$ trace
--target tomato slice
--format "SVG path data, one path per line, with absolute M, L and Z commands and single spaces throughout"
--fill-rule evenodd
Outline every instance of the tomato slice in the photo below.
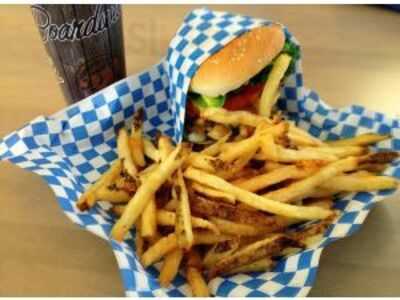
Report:
M 199 117 L 200 113 L 198 108 L 196 106 L 191 100 L 192 99 L 188 99 L 187 102 L 186 108 L 186 112 L 189 117 L 194 119 L 195 118 Z
M 224 108 L 228 110 L 242 110 L 251 106 L 260 98 L 263 89 L 264 83 L 260 83 L 256 84 L 251 84 L 244 86 L 240 92 L 236 94 L 229 95 L 225 101 Z

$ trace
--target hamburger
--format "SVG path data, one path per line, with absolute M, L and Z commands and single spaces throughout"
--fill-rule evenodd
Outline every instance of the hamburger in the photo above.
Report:
M 193 136 L 189 140 L 196 143 L 206 139 L 192 132 L 199 126 L 195 125 L 202 109 L 209 107 L 222 107 L 228 110 L 246 110 L 269 117 L 273 107 L 279 96 L 281 87 L 284 80 L 294 69 L 294 65 L 299 56 L 299 47 L 287 39 L 281 26 L 274 24 L 258 27 L 244 33 L 229 43 L 202 63 L 191 80 L 187 103 L 186 134 Z

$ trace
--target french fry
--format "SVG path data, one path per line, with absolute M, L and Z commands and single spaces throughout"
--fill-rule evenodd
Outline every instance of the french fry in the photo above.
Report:
M 215 169 L 213 163 L 216 159 L 215 157 L 210 156 L 199 153 L 193 153 L 195 152 L 191 153 L 188 160 L 187 159 L 187 164 L 193 167 L 197 168 L 213 173 L 215 172 Z
M 175 248 L 177 249 L 173 250 L 166 255 L 161 269 L 160 271 L 159 278 L 160 285 L 163 287 L 168 287 L 177 274 L 183 257 L 183 250 L 179 248 Z
M 130 147 L 129 142 L 129 137 L 127 131 L 123 128 L 122 127 L 118 133 L 117 140 L 117 148 L 119 159 L 123 162 L 123 166 L 124 168 L 131 177 L 135 177 L 137 173 L 137 168 L 134 163 L 132 156 Z
M 264 168 L 263 168 L 266 172 L 270 172 L 285 166 L 287 165 L 273 161 L 269 161 L 264 164 Z
M 309 201 L 306 203 L 302 202 L 304 203 L 302 204 L 307 206 L 310 205 L 327 209 L 331 209 L 333 206 L 334 202 L 332 197 L 328 196 L 329 197 L 317 198 L 311 200 L 313 201 Z
M 271 120 L 265 117 L 258 115 L 245 111 L 229 111 L 222 108 L 215 108 L 207 107 L 209 108 L 202 109 L 200 115 L 203 118 L 220 124 L 237 126 L 240 125 L 244 125 L 248 126 L 255 127 L 262 122 L 271 123 Z
M 326 144 L 320 140 L 310 134 L 304 130 L 300 128 L 295 126 L 296 125 L 291 122 L 289 122 L 289 127 L 288 136 L 291 141 L 297 146 L 323 146 Z
M 215 140 L 219 140 L 224 137 L 231 134 L 231 130 L 227 127 L 221 124 L 215 124 L 212 129 L 208 131 L 207 135 L 211 138 Z
M 315 188 L 312 193 L 307 197 L 312 198 L 318 198 L 327 197 L 335 195 L 339 193 L 339 191 L 332 189 L 327 189 L 319 187 L 317 188 Z
M 246 246 L 237 251 L 232 255 L 226 257 L 217 262 L 215 265 L 210 268 L 208 275 L 209 279 L 213 278 L 221 274 L 223 274 L 237 267 L 245 265 L 265 257 L 277 255 L 282 249 L 295 243 L 289 238 L 282 234 L 274 234 L 263 239 Z
M 216 172 L 218 176 L 227 180 L 233 178 L 245 168 L 245 167 L 250 161 L 256 152 L 257 148 L 252 147 L 245 150 L 249 152 L 247 152 L 243 153 L 239 158 L 232 162 L 228 163 L 218 159 L 218 160 L 214 161 Z
M 95 194 L 99 202 L 100 201 L 106 201 L 112 203 L 125 203 L 129 201 L 131 197 L 128 193 L 123 190 L 110 190 L 107 186 L 103 186 L 96 191 Z
M 203 262 L 203 266 L 207 269 L 211 268 L 215 263 L 226 256 L 230 255 L 239 248 L 239 241 L 238 239 L 234 239 L 213 245 L 207 252 L 204 257 Z
M 157 171 L 153 171 L 149 177 L 139 187 L 137 191 L 128 204 L 126 209 L 120 219 L 116 223 L 113 228 L 111 234 L 113 238 L 121 242 L 126 233 L 136 221 L 145 208 L 148 203 L 153 197 L 158 188 L 169 178 L 176 169 L 178 169 L 183 162 L 183 158 L 177 159 L 181 149 L 179 145 L 168 157 L 165 161 L 160 164 Z
M 266 134 L 261 141 L 260 148 L 261 146 L 261 153 L 262 153 L 264 157 L 271 158 L 272 161 L 278 161 L 278 150 L 276 145 L 274 141 L 274 136 L 273 138 L 272 134 Z
M 115 215 L 119 217 L 121 216 L 126 207 L 126 205 L 122 204 L 116 204 L 118 205 L 113 205 L 110 210 L 111 210 L 111 212 Z
M 158 209 L 156 213 L 156 217 L 157 225 L 162 226 L 175 226 L 176 215 L 175 212 L 169 211 L 165 209 Z M 201 218 L 192 216 L 191 219 L 192 227 L 199 229 L 206 229 L 218 234 L 220 233 L 216 225 L 209 221 Z M 127 205 L 114 205 L 111 210 L 116 216 L 121 216 Z
M 354 170 L 358 165 L 358 159 L 353 157 L 348 157 L 331 163 L 323 167 L 317 172 L 311 176 L 291 184 L 287 187 L 270 192 L 263 195 L 263 197 L 281 202 L 292 202 L 300 200 L 306 197 L 312 193 L 314 189 L 333 177 L 343 172 Z
M 365 134 L 361 134 L 352 138 L 342 139 L 334 141 L 326 141 L 325 143 L 332 147 L 353 146 L 365 146 L 377 143 L 378 142 L 388 139 L 392 136 L 388 135 L 383 135 L 372 133 L 367 133 Z
M 160 155 L 159 151 L 150 140 L 144 137 L 142 141 L 143 143 L 143 149 L 145 156 L 146 156 L 155 162 L 159 162 L 160 160 Z
M 177 240 L 175 233 L 172 233 L 167 236 L 163 237 L 145 251 L 142 256 L 142 263 L 145 268 L 157 262 L 168 253 L 177 248 L 178 247 Z
M 227 192 L 231 192 L 236 196 L 237 200 L 260 210 L 282 216 L 291 218 L 308 220 L 319 219 L 323 219 L 329 216 L 331 212 L 327 210 L 316 207 L 301 207 L 275 201 L 247 191 L 237 187 L 214 175 L 208 174 L 202 171 L 191 168 L 185 170 L 185 177 L 205 185 Z
M 172 198 L 164 207 L 165 210 L 170 211 L 175 211 L 177 206 L 177 200 L 176 198 Z
M 165 210 L 158 210 L 157 213 L 157 224 L 163 226 L 174 226 L 176 221 L 176 214 L 173 212 Z M 211 222 L 207 220 L 197 217 L 191 216 L 191 221 L 193 229 L 194 228 L 203 229 L 207 229 L 219 235 L 219 231 L 217 227 Z
M 112 163 L 111 167 L 92 185 L 82 194 L 78 200 L 76 206 L 82 211 L 90 208 L 94 205 L 97 200 L 97 196 L 96 193 L 100 188 L 105 187 L 111 184 L 119 175 L 122 170 L 122 165 L 121 160 L 118 159 Z
M 318 170 L 315 168 L 301 168 L 295 165 L 288 165 L 277 169 L 270 172 L 253 177 L 246 180 L 243 180 L 237 183 L 235 182 L 232 183 L 243 189 L 253 192 L 257 191 L 270 186 L 277 183 L 290 179 L 299 179 L 304 178 L 312 174 Z
M 300 149 L 304 151 L 305 151 L 309 150 L 322 153 L 334 155 L 339 158 L 344 158 L 350 156 L 356 156 L 364 154 L 368 151 L 366 148 L 359 146 L 338 146 L 334 147 L 304 147 Z
M 260 140 L 258 135 L 254 135 L 249 138 L 242 140 L 238 142 L 230 143 L 229 145 L 227 144 L 222 148 L 222 152 L 219 156 L 219 160 L 220 159 L 225 162 L 231 162 L 237 159 L 243 155 L 243 154 L 252 153 L 257 151 L 260 144 Z
M 149 166 L 141 171 L 138 175 L 141 181 L 146 180 L 152 172 L 153 172 L 158 169 L 158 164 L 155 163 L 150 165 Z
M 158 141 L 158 145 L 161 161 L 164 161 L 168 156 L 174 149 L 174 147 L 169 137 L 165 136 L 160 136 Z
M 237 223 L 246 224 L 257 227 L 261 227 L 265 230 L 267 229 L 271 232 L 281 230 L 289 225 L 289 219 L 277 216 L 269 216 L 257 210 L 251 210 L 246 207 L 240 207 L 236 205 L 233 205 L 219 201 L 213 201 L 200 196 L 193 196 L 191 199 L 191 208 L 193 212 L 199 215 L 203 215 L 209 217 L 215 217 L 228 220 Z
M 201 273 L 197 268 L 189 267 L 188 267 L 186 271 L 186 278 L 189 284 L 192 294 L 193 297 L 209 297 L 210 295 L 208 287 Z
M 154 194 L 152 199 L 150 199 L 141 216 L 141 233 L 142 237 L 146 238 L 151 237 L 155 235 L 157 230 L 157 210 L 155 202 L 154 196 Z
M 141 235 L 141 229 L 140 227 L 141 225 L 139 221 L 136 225 L 135 242 L 135 252 L 140 262 L 142 259 L 142 257 L 144 252 L 145 242 L 142 236 Z
M 191 248 L 194 240 L 191 219 L 191 214 L 190 209 L 189 198 L 186 186 L 181 169 L 178 169 L 177 176 L 177 184 L 179 184 L 175 187 L 177 190 L 177 197 L 178 201 L 176 211 L 175 231 L 177 238 L 178 246 L 187 250 Z
M 258 236 L 268 232 L 268 229 L 261 227 L 256 227 L 248 224 L 244 224 L 236 223 L 231 221 L 218 218 L 214 217 L 210 217 L 210 219 L 217 227 L 222 234 L 234 235 L 239 236 Z
M 207 284 L 202 275 L 201 270 L 202 266 L 200 258 L 197 251 L 192 250 L 188 253 L 188 257 L 186 269 L 186 277 L 190 287 L 193 297 L 209 297 L 210 293 Z
M 262 258 L 253 262 L 234 268 L 222 274 L 225 275 L 232 275 L 240 273 L 260 272 L 264 272 L 270 270 L 274 267 L 275 263 L 271 258 L 265 257 L 267 258 Z
M 353 192 L 362 191 L 370 191 L 386 189 L 395 189 L 398 185 L 398 181 L 392 177 L 384 176 L 362 176 L 351 174 L 347 175 L 341 175 L 333 177 L 329 182 L 324 182 L 321 186 L 322 188 L 339 191 Z
M 262 156 L 264 157 L 259 156 L 258 159 L 265 159 L 274 160 L 280 162 L 285 162 L 285 163 L 301 161 L 306 160 L 315 160 L 330 161 L 334 161 L 338 160 L 338 156 L 333 154 L 317 150 L 320 149 L 315 147 L 310 147 L 296 150 L 284 148 L 284 147 L 277 145 L 276 148 L 276 153 L 275 157 L 270 157 Z
M 273 63 L 272 69 L 268 77 L 266 82 L 260 99 L 258 105 L 258 112 L 261 116 L 270 117 L 272 108 L 275 104 L 278 97 L 276 95 L 279 90 L 279 86 L 281 82 L 284 77 L 285 73 L 289 66 L 291 58 L 288 54 L 280 54 Z
M 197 245 L 211 245 L 222 242 L 234 239 L 235 237 L 230 235 L 222 234 L 217 235 L 213 232 L 211 231 L 197 230 L 195 231 L 194 232 L 194 244 Z
M 235 196 L 229 193 L 224 192 L 214 189 L 208 187 L 197 183 L 198 182 L 193 182 L 191 186 L 193 190 L 201 194 L 209 197 L 214 198 L 220 199 L 229 203 L 234 204 L 236 200 Z
M 203 149 L 200 153 L 207 156 L 215 156 L 219 154 L 221 150 L 221 146 L 228 141 L 229 138 L 231 134 L 229 133 L 214 143 L 207 147 Z
M 131 154 L 132 154 L 132 158 L 135 164 L 136 165 L 140 167 L 144 167 L 146 163 L 144 153 L 144 148 L 142 136 L 142 129 L 140 128 L 132 128 L 131 134 L 129 142 Z

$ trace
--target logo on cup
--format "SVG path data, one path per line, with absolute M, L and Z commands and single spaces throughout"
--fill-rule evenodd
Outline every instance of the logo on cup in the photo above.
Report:
M 120 18 L 120 11 L 114 6 L 96 5 L 95 14 L 86 19 L 79 19 L 74 18 L 70 22 L 66 22 L 59 25 L 51 22 L 53 21 L 48 11 L 44 8 L 40 6 L 34 5 L 32 8 L 34 13 L 33 14 L 40 30 L 43 42 L 46 43 L 49 41 L 73 41 L 88 38 L 104 31 L 111 27 L 113 24 L 117 23 Z

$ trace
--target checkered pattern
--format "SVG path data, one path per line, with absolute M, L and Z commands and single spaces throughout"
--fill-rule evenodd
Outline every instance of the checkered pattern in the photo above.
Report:
M 4 138 L 0 143 L 0 159 L 10 161 L 43 177 L 52 189 L 65 213 L 72 221 L 110 242 L 118 262 L 127 296 L 189 296 L 187 285 L 182 275 L 177 276 L 169 290 L 160 288 L 157 279 L 159 265 L 146 270 L 140 265 L 135 255 L 134 232 L 121 244 L 108 238 L 115 219 L 108 213 L 106 204 L 96 206 L 89 212 L 80 212 L 75 207 L 75 202 L 84 189 L 104 172 L 116 157 L 116 133 L 119 128 L 130 125 L 133 113 L 143 107 L 145 114 L 144 132 L 152 137 L 158 130 L 180 141 L 182 137 L 186 96 L 190 80 L 201 62 L 244 31 L 268 22 L 247 17 L 201 9 L 189 13 L 171 42 L 166 58 L 143 73 L 131 76 L 50 117 L 40 117 Z M 314 282 L 322 249 L 332 241 L 352 234 L 359 229 L 374 204 L 395 191 L 386 191 L 355 193 L 338 200 L 336 206 L 341 213 L 338 219 L 327 231 L 323 240 L 312 248 L 281 260 L 273 272 L 236 275 L 228 278 L 215 278 L 210 284 L 213 294 L 220 296 L 306 296 Z M 390 119 L 379 113 L 370 112 L 359 106 L 353 106 L 339 110 L 332 109 L 324 103 L 316 93 L 304 87 L 300 60 L 293 73 L 285 82 L 279 102 L 280 108 L 301 127 L 319 138 L 332 140 L 366 132 L 391 133 L 392 139 L 378 143 L 375 149 L 400 151 L 400 121 Z M 400 178 L 400 168 L 398 160 L 386 170 L 386 174 Z M 285 28 L 286 37 L 297 42 Z

